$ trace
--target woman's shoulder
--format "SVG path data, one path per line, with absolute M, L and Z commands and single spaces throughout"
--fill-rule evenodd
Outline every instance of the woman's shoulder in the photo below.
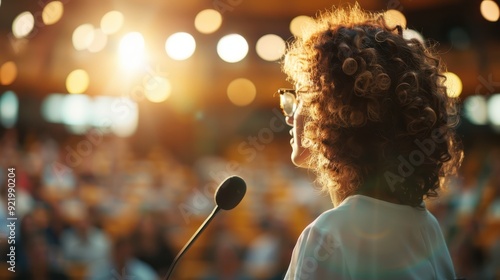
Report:
M 398 204 L 392 203 L 385 201 L 362 195 L 354 195 L 347 198 L 336 207 L 325 211 L 318 216 L 308 227 L 313 230 L 320 231 L 326 231 L 330 232 L 339 228 L 344 229 L 355 226 L 372 224 L 376 219 L 378 224 L 388 226 L 392 224 L 402 225 L 407 223 L 410 225 L 418 226 L 418 224 L 437 224 L 437 220 L 434 217 L 425 207 L 419 208 Z

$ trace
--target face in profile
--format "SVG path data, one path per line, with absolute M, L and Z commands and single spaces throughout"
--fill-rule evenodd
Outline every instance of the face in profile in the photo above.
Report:
M 308 168 L 308 158 L 310 154 L 309 150 L 306 146 L 303 139 L 304 125 L 303 105 L 299 98 L 293 114 L 286 116 L 286 120 L 287 124 L 291 126 L 290 133 L 292 137 L 290 143 L 292 148 L 291 159 L 294 164 L 299 167 Z

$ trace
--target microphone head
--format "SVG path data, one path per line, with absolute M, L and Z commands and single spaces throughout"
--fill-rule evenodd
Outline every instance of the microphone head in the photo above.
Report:
M 236 176 L 231 176 L 226 179 L 217 189 L 215 195 L 215 201 L 217 206 L 222 209 L 226 210 L 230 210 L 237 206 L 243 198 L 246 192 L 246 184 L 244 180 L 240 177 Z

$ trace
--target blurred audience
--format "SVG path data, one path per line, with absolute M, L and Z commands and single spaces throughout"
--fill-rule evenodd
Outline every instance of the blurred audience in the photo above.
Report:
M 61 238 L 61 242 L 64 258 L 68 262 L 86 266 L 91 266 L 97 263 L 101 263 L 109 257 L 110 246 L 110 242 L 106 234 L 100 229 L 94 226 L 86 210 L 81 209 L 79 213 L 75 215 L 70 223 L 70 227 L 64 231 Z
M 70 279 L 63 270 L 51 261 L 49 247 L 44 236 L 40 234 L 33 234 L 23 240 L 25 253 L 27 258 L 27 266 L 19 271 L 15 273 L 14 280 L 61 280 Z
M 329 198 L 325 197 L 325 203 L 318 203 L 310 175 L 299 171 L 289 164 L 289 159 L 280 155 L 288 154 L 277 150 L 290 148 L 277 138 L 256 153 L 254 158 L 245 157 L 238 152 L 238 141 L 219 157 L 210 156 L 191 163 L 183 162 L 167 150 L 154 145 L 143 157 L 135 153 L 126 140 L 113 137 L 105 138 L 88 153 L 78 154 L 78 138 L 58 141 L 45 137 L 29 137 L 20 142 L 15 131 L 7 131 L 0 136 L 0 218 L 6 218 L 7 186 L 5 176 L 8 167 L 16 167 L 16 189 L 18 195 L 17 262 L 19 270 L 14 274 L 6 274 L 5 255 L 0 256 L 3 264 L 0 279 L 160 279 L 164 277 L 175 255 L 206 217 L 206 209 L 213 206 L 213 193 L 225 175 L 239 175 L 246 179 L 248 191 L 241 204 L 224 217 L 220 214 L 180 262 L 174 273 L 174 279 L 251 279 L 266 280 L 281 279 L 287 266 L 293 245 L 302 228 L 329 207 Z M 466 156 L 460 175 L 439 198 L 427 202 L 428 207 L 435 215 L 442 227 L 458 274 L 469 279 L 500 279 L 500 155 L 500 148 L 493 143 L 479 143 L 466 147 Z M 0 246 L 3 250 L 8 233 L 3 227 L 0 231 Z
M 139 280 L 154 280 L 159 278 L 151 267 L 145 263 L 137 259 L 134 255 L 134 251 L 133 240 L 128 236 L 120 236 L 113 241 L 111 257 L 108 259 L 98 263 L 94 263 L 90 268 L 90 272 L 88 275 L 88 280 L 130 279 Z
M 168 271 L 170 264 L 172 263 L 176 253 L 172 247 L 170 237 L 162 227 L 160 223 L 161 219 L 153 214 L 146 214 L 140 220 L 134 232 L 133 237 L 136 256 L 138 260 L 142 261 L 150 266 L 154 269 L 158 276 L 164 276 Z
M 212 224 L 213 228 L 208 235 L 207 233 L 206 239 L 209 240 L 205 253 L 205 257 L 209 267 L 201 279 L 204 280 L 249 280 L 253 279 L 246 272 L 243 267 L 244 247 L 238 237 L 230 229 L 227 223 L 223 218 Z

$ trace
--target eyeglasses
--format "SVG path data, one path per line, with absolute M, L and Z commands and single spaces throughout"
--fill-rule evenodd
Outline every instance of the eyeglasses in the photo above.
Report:
M 280 95 L 280 106 L 282 110 L 284 115 L 287 117 L 292 117 L 298 105 L 298 102 L 295 89 L 294 89 L 281 88 L 277 90 Z

